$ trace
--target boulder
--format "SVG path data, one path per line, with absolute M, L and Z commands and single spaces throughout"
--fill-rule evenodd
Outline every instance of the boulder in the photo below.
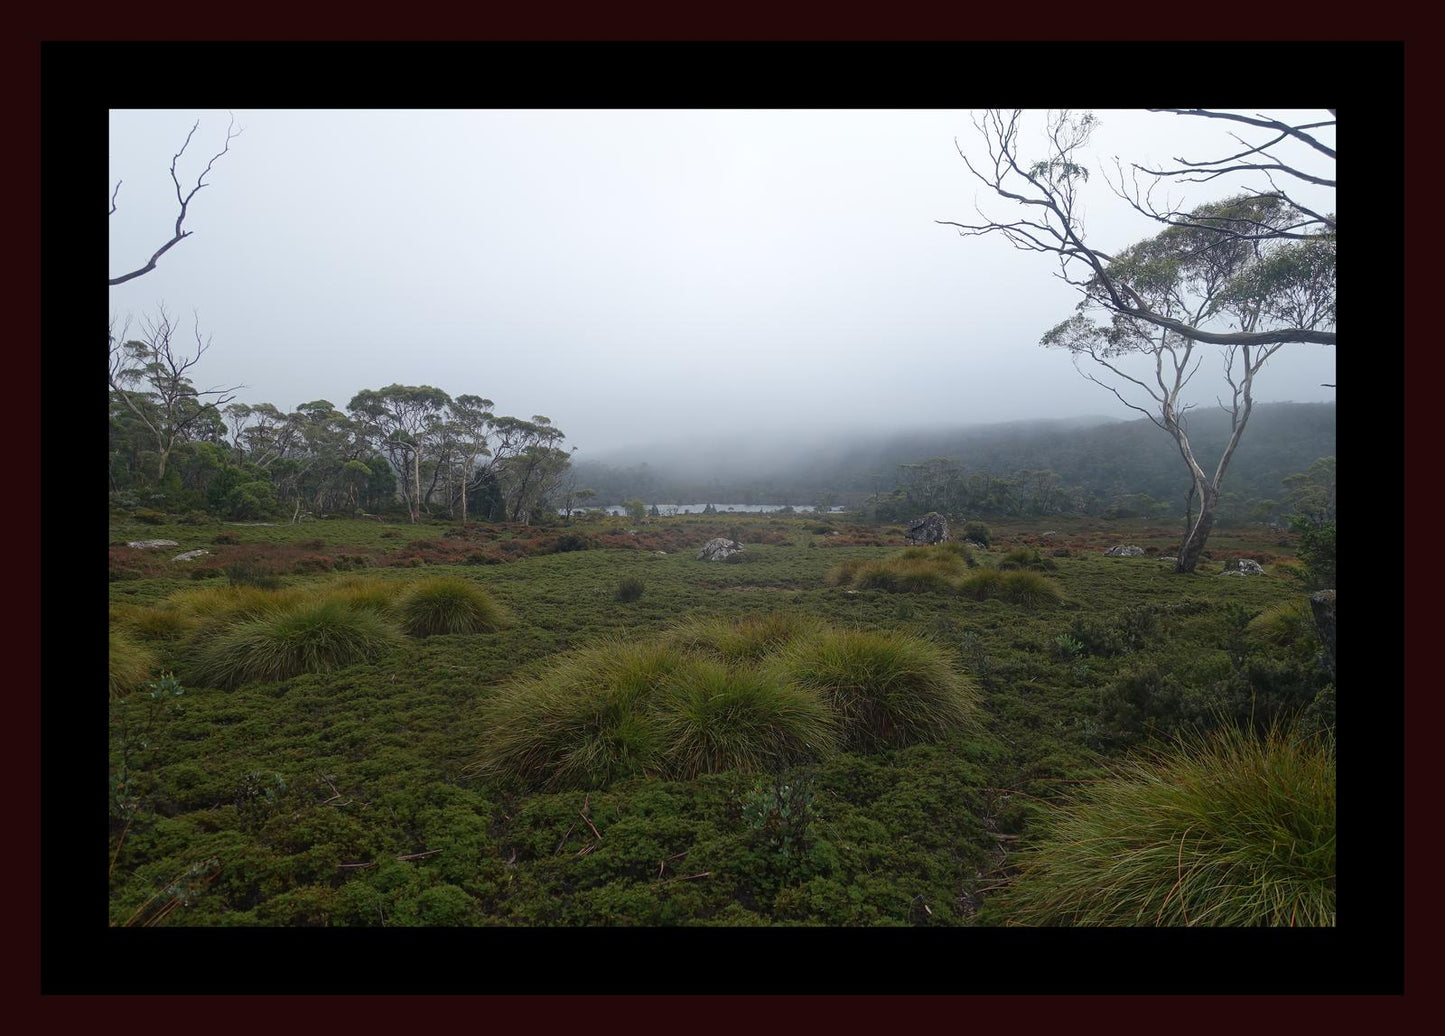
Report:
M 1145 552 L 1142 548 L 1134 545 L 1116 545 L 1105 552 L 1105 556 L 1116 557 L 1135 557 L 1144 556 Z
M 1263 568 L 1256 560 L 1241 558 L 1225 564 L 1224 574 L 1238 576 L 1262 575 L 1266 573 Z
M 907 542 L 912 545 L 930 545 L 946 541 L 948 537 L 948 529 L 946 520 L 936 512 L 931 512 L 909 524 L 906 534 Z
M 151 540 L 132 541 L 127 543 L 128 547 L 136 549 L 155 549 L 178 546 L 178 542 L 166 539 L 153 539 Z
M 720 561 L 725 560 L 743 551 L 743 545 L 735 540 L 719 537 L 710 540 L 704 544 L 697 556 L 698 560 Z
M 189 561 L 204 556 L 209 555 L 211 552 L 205 549 L 196 549 L 176 555 L 172 560 L 177 562 L 182 561 Z

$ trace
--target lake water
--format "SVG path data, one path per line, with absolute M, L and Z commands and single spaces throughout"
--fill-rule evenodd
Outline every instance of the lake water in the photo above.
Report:
M 760 504 L 712 504 L 718 514 L 771 513 L 792 505 L 793 510 L 800 513 L 814 513 L 816 509 L 810 505 Z M 675 504 L 665 504 L 660 502 L 656 505 L 661 516 L 666 517 L 674 514 L 702 514 L 707 503 Z M 606 508 L 595 508 L 591 510 L 604 510 L 611 516 L 621 516 L 626 513 L 621 506 L 614 505 Z M 831 507 L 831 512 L 841 512 L 845 509 L 840 506 Z M 649 502 L 647 506 L 649 515 L 653 505 Z M 566 513 L 559 509 L 559 514 Z

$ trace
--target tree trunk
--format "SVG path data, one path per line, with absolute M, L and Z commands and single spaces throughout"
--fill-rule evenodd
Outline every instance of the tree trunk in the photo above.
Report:
M 1179 573 L 1193 573 L 1212 527 L 1219 495 L 1218 491 L 1206 485 L 1201 484 L 1197 486 L 1200 505 L 1199 514 L 1197 519 L 1187 535 L 1181 548 L 1175 571 Z
M 411 520 L 414 525 L 419 520 L 420 496 L 419 449 L 413 449 L 414 489 L 412 504 Z

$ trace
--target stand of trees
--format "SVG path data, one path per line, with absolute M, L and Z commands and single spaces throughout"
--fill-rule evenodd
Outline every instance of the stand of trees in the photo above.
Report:
M 172 376 L 173 393 L 157 393 L 142 374 L 127 374 L 112 391 L 110 489 L 116 505 L 155 507 L 178 512 L 199 511 L 236 519 L 330 513 L 403 511 L 413 522 L 427 516 L 527 523 L 552 512 L 564 494 L 571 458 L 563 433 L 541 414 L 528 420 L 492 414 L 492 401 L 473 395 L 452 396 L 432 386 L 392 385 L 356 394 L 343 412 L 326 399 L 303 403 L 287 414 L 271 404 L 203 403 L 184 372 Z M 143 342 L 127 343 L 126 351 L 140 352 Z

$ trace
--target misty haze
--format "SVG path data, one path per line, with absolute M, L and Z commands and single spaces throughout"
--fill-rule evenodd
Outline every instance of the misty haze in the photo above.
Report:
M 117 926 L 1333 926 L 1335 922 L 1335 118 L 1333 110 L 239 110 L 109 112 L 110 924 Z

